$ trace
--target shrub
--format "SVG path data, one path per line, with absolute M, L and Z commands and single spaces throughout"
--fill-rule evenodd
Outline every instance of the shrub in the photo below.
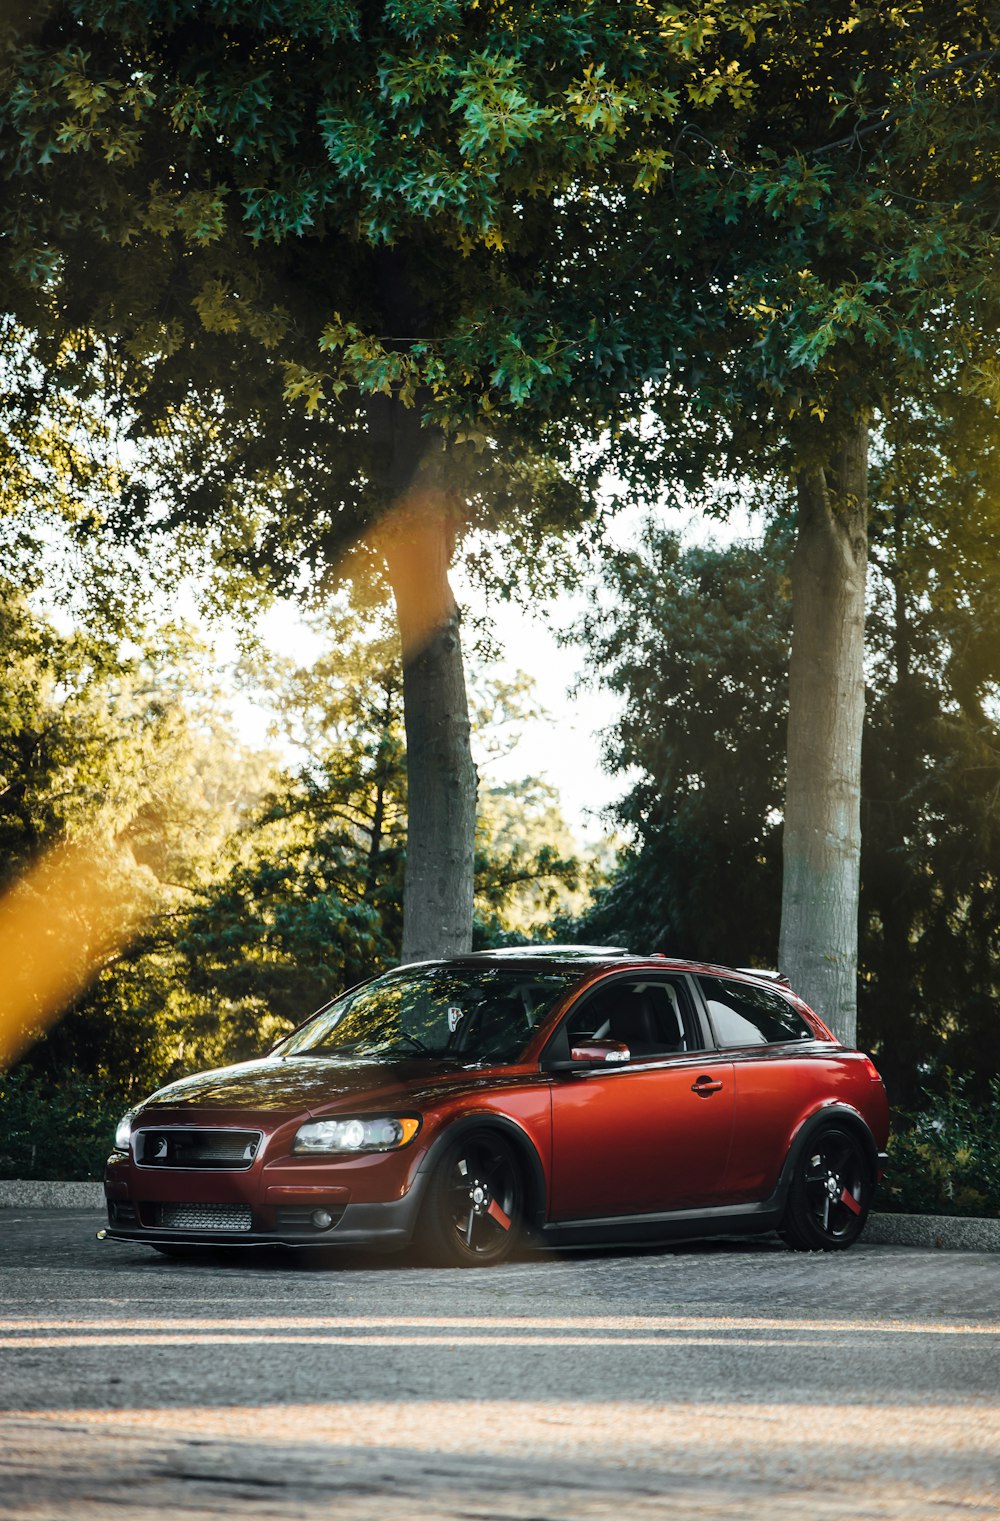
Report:
M 129 1105 L 119 1086 L 69 1071 L 54 1083 L 24 1069 L 0 1074 L 0 1178 L 80 1180 L 101 1179 L 118 1120 Z
M 944 1094 L 925 1093 L 926 1104 L 917 1115 L 894 1115 L 894 1131 L 889 1143 L 889 1162 L 876 1206 L 881 1210 L 922 1214 L 1000 1217 L 1000 1078 L 990 1080 L 990 1100 L 984 1108 L 973 1104 L 966 1097 L 964 1080 L 950 1077 Z

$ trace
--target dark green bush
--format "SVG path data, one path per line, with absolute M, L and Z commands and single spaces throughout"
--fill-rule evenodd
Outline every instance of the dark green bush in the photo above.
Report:
M 961 1216 L 1000 1217 L 1000 1079 L 991 1079 L 989 1101 L 985 1106 L 975 1105 L 966 1098 L 964 1081 L 952 1078 L 943 1094 L 925 1093 L 925 1104 L 918 1115 L 895 1115 L 886 1176 L 875 1206 L 882 1211 Z
M 71 1071 L 63 1075 L 56 1085 L 25 1069 L 0 1074 L 0 1178 L 80 1180 L 101 1179 L 117 1124 L 129 1103 L 119 1087 Z

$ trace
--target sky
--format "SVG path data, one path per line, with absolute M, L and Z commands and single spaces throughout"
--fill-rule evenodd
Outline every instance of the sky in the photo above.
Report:
M 582 597 L 562 596 L 531 612 L 509 604 L 487 605 L 481 593 L 458 573 L 454 576 L 456 595 L 472 619 L 488 615 L 496 644 L 504 655 L 489 666 L 497 676 L 512 678 L 520 669 L 534 679 L 538 704 L 548 716 L 524 724 L 517 743 L 506 755 L 489 761 L 481 752 L 475 757 L 485 781 L 500 784 L 537 776 L 549 782 L 559 793 L 561 809 L 575 836 L 583 843 L 600 840 L 608 832 L 598 813 L 621 789 L 621 781 L 607 776 L 601 771 L 599 730 L 612 722 L 617 708 L 611 694 L 597 690 L 573 692 L 584 662 L 581 648 L 559 644 L 555 631 L 568 625 L 582 608 Z M 320 652 L 320 642 L 291 603 L 280 602 L 261 618 L 260 630 L 265 645 L 281 655 L 305 662 Z M 265 743 L 268 713 L 239 693 L 233 700 L 234 716 L 243 737 L 253 744 Z
M 470 621 L 487 616 L 501 657 L 490 667 L 498 676 L 511 678 L 521 669 L 534 679 L 538 704 L 548 716 L 524 724 L 518 744 L 502 759 L 486 762 L 481 752 L 475 757 L 485 781 L 501 784 L 535 776 L 549 782 L 558 793 L 562 813 L 580 844 L 596 843 L 612 831 L 602 812 L 627 789 L 627 777 L 606 775 L 601 765 L 601 733 L 615 723 L 620 699 L 600 686 L 579 684 L 586 658 L 580 645 L 560 643 L 557 633 L 570 627 L 585 607 L 585 593 L 563 594 L 529 610 L 510 603 L 491 602 L 462 574 L 460 562 L 451 575 L 456 595 Z M 320 643 L 291 603 L 280 603 L 262 618 L 261 631 L 265 644 L 280 654 L 303 661 L 320 652 Z M 657 520 L 681 533 L 686 543 L 732 540 L 755 532 L 751 519 L 721 524 L 693 514 L 663 510 Z M 244 698 L 234 704 L 235 715 L 246 740 L 263 743 L 268 715 Z M 612 523 L 612 541 L 623 546 L 636 541 L 647 514 L 626 510 Z

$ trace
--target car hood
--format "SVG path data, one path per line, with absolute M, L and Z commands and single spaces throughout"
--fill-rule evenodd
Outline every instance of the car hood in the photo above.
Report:
M 366 1101 L 398 1102 L 405 1097 L 412 1102 L 425 1087 L 437 1087 L 443 1078 L 474 1077 L 473 1073 L 452 1062 L 404 1059 L 387 1067 L 385 1063 L 303 1055 L 287 1059 L 265 1058 L 186 1077 L 156 1092 L 141 1108 L 154 1105 L 178 1109 L 193 1108 L 230 1110 L 244 1108 L 281 1114 L 330 1109 L 363 1096 Z

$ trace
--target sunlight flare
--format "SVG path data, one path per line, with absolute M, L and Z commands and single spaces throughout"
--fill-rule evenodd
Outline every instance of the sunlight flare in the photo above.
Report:
M 119 848 L 102 844 L 59 844 L 19 878 L 0 901 L 0 1067 L 11 1065 L 58 1017 L 110 958 L 125 945 L 142 923 L 146 906 L 133 861 Z

